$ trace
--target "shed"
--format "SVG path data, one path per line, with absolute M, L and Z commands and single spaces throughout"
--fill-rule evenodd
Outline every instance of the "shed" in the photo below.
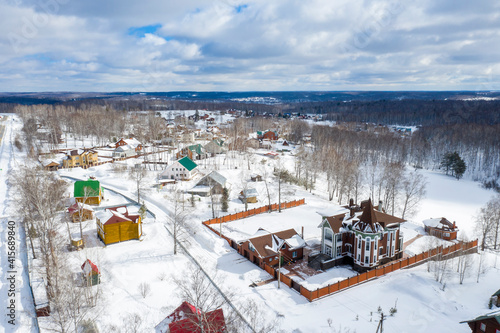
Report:
M 142 236 L 142 223 L 140 214 L 136 211 L 131 212 L 127 206 L 117 206 L 119 207 L 108 208 L 104 211 L 96 213 L 97 230 L 98 236 L 106 245 L 129 240 L 138 239 Z
M 71 216 L 74 223 L 82 221 L 91 220 L 94 218 L 94 209 L 90 206 L 81 202 L 76 202 L 68 208 L 68 212 Z
M 262 181 L 262 176 L 258 174 L 252 174 L 251 177 L 251 181 L 256 182 Z
M 81 267 L 82 271 L 82 275 L 86 286 L 92 286 L 96 285 L 100 283 L 100 272 L 97 266 L 89 259 L 87 259 L 82 265 Z
M 254 203 L 258 202 L 257 195 L 258 197 L 258 193 L 256 189 L 250 188 L 252 189 L 246 189 L 240 192 L 240 194 L 239 198 L 243 203 L 247 202 L 248 203 Z
M 425 227 L 425 231 L 431 235 L 448 241 L 453 240 L 457 238 L 458 229 L 455 222 L 451 222 L 442 216 L 441 218 L 434 218 L 428 219 L 423 221 Z

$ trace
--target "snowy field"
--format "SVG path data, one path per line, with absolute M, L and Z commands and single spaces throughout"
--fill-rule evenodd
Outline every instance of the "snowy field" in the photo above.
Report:
M 375 332 L 379 320 L 378 307 L 387 315 L 390 308 L 396 306 L 398 312 L 384 321 L 384 332 L 469 332 L 468 325 L 458 323 L 490 311 L 487 307 L 489 296 L 499 288 L 500 264 L 494 254 L 484 254 L 483 271 L 477 283 L 479 255 L 474 255 L 475 262 L 463 284 L 459 284 L 456 266 L 450 267 L 445 288 L 435 280 L 432 272 L 428 272 L 427 265 L 401 270 L 311 303 L 295 291 L 283 286 L 279 290 L 275 281 L 254 288 L 249 285 L 272 278 L 268 274 L 239 255 L 223 240 L 201 225 L 201 221 L 213 217 L 209 198 L 197 198 L 195 207 L 186 206 L 190 211 L 188 223 L 189 231 L 183 237 L 183 244 L 210 275 L 219 277 L 224 289 L 233 291 L 237 296 L 235 304 L 240 307 L 246 299 L 255 301 L 263 311 L 267 319 L 278 319 L 284 332 Z M 171 279 L 181 276 L 191 260 L 183 253 L 173 255 L 173 240 L 163 225 L 169 226 L 171 208 L 171 186 L 158 191 L 154 186 L 160 170 L 151 170 L 145 182 L 147 190 L 142 194 L 146 205 L 157 217 L 145 219 L 143 239 L 105 246 L 97 240 L 95 224 L 90 222 L 84 226 L 88 247 L 82 251 L 67 253 L 67 259 L 76 274 L 80 272 L 80 266 L 87 257 L 91 259 L 102 269 L 101 298 L 93 313 L 101 332 L 110 332 L 113 326 L 120 327 L 136 312 L 142 319 L 141 332 L 154 332 L 154 326 L 181 303 Z M 474 215 L 495 193 L 482 189 L 477 183 L 464 179 L 459 181 L 436 172 L 423 170 L 423 174 L 428 180 L 427 195 L 416 214 L 403 227 L 405 241 L 423 233 L 422 220 L 442 216 L 456 222 L 461 231 L 472 239 L 474 235 Z M 286 210 L 281 213 L 263 214 L 223 225 L 223 233 L 243 238 L 253 234 L 260 227 L 273 231 L 293 227 L 300 233 L 303 225 L 306 242 L 319 242 L 321 215 L 332 215 L 343 211 L 339 205 L 326 199 L 325 189 L 319 181 L 316 189 L 311 192 L 292 186 L 285 200 L 306 198 L 306 205 Z M 237 198 L 245 180 L 253 173 L 272 170 L 274 161 L 258 155 L 251 162 L 251 171 L 247 167 L 248 161 L 239 156 L 210 159 L 201 163 L 200 172 L 207 173 L 216 166 L 231 184 L 229 213 L 244 210 L 244 206 Z M 135 198 L 134 182 L 110 164 L 86 169 L 59 170 L 59 175 L 83 179 L 93 175 L 105 186 L 106 206 L 128 202 L 121 194 Z M 8 194 L 7 171 L 12 170 L 22 157 L 19 152 L 11 151 L 10 130 L 19 131 L 20 124 L 7 120 L 8 127 L 1 148 L 0 192 Z M 21 300 L 19 306 L 20 325 L 17 332 L 33 332 L 33 308 L 30 304 L 25 272 L 19 275 Z M 4 297 L 6 289 L 6 248 L 2 237 L 0 298 Z M 263 181 L 248 184 L 257 189 L 259 202 L 248 207 L 259 207 L 267 204 L 267 193 Z M 3 216 L 15 217 L 13 204 L 6 196 L 0 207 Z M 334 282 L 337 278 L 351 274 L 350 270 L 340 268 L 325 282 Z M 138 289 L 139 283 L 148 283 L 151 288 L 150 294 L 143 299 Z M 311 286 L 322 286 L 326 280 L 313 276 L 305 282 Z M 195 179 L 177 185 L 182 189 L 190 189 L 202 175 L 198 175 Z M 292 171 L 293 155 L 280 155 Z M 414 242 L 414 251 L 426 245 L 423 237 Z M 276 185 L 272 185 L 271 195 L 273 203 L 277 201 Z M 21 270 L 23 262 L 19 259 L 16 263 Z M 126 164 L 133 165 L 136 161 L 127 159 Z M 47 317 L 39 322 L 45 328 Z M 2 218 L 2 229 L 8 218 Z M 4 318 L 0 326 L 7 327 Z

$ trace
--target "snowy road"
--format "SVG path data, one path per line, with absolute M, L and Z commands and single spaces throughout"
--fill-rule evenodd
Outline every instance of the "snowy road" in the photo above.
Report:
M 15 154 L 12 143 L 13 127 L 20 125 L 14 121 L 14 117 L 10 116 L 2 123 L 5 125 L 0 147 L 0 189 L 3 199 L 0 203 L 0 274 L 0 297 L 1 317 L 0 326 L 7 332 L 38 332 L 32 296 L 29 284 L 26 250 L 24 232 L 19 219 L 14 215 L 13 202 L 9 195 L 12 190 L 8 185 L 8 179 L 11 172 L 15 172 Z

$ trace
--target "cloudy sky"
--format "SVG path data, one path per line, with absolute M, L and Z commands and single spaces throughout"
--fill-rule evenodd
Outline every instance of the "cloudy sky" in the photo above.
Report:
M 343 90 L 500 90 L 500 0 L 394 0 L 250 0 L 246 1 L 232 0 L 151 0 L 147 1 L 127 0 L 0 0 L 0 91 L 156 91 Z

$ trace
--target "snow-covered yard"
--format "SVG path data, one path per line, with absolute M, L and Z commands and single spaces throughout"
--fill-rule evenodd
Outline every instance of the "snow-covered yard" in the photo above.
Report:
M 200 224 L 213 216 L 209 198 L 196 198 L 195 207 L 191 207 L 186 194 L 186 207 L 189 211 L 188 232 L 183 237 L 183 243 L 191 254 L 210 275 L 219 277 L 223 288 L 236 293 L 235 304 L 240 307 L 247 300 L 255 300 L 268 320 L 278 318 L 284 332 L 333 332 L 346 329 L 358 332 L 375 332 L 379 318 L 379 306 L 386 315 L 393 306 L 398 310 L 384 322 L 384 332 L 469 332 L 468 326 L 459 322 L 487 312 L 488 297 L 499 288 L 500 265 L 495 254 L 484 253 L 483 269 L 477 282 L 479 255 L 473 255 L 474 262 L 463 284 L 459 283 L 455 263 L 449 267 L 445 287 L 436 281 L 426 265 L 398 271 L 311 303 L 293 289 L 283 286 L 279 290 L 276 281 L 250 288 L 257 282 L 269 280 L 271 276 L 238 254 L 222 239 Z M 81 264 L 89 257 L 102 271 L 102 282 L 98 287 L 103 293 L 92 314 L 102 332 L 111 331 L 112 326 L 121 327 L 130 315 L 136 313 L 142 318 L 143 332 L 154 332 L 154 326 L 181 303 L 171 279 L 182 276 L 191 261 L 183 252 L 173 255 L 173 240 L 164 226 L 170 223 L 169 215 L 172 209 L 171 184 L 162 190 L 155 188 L 159 171 L 148 171 L 143 198 L 147 207 L 156 215 L 156 219 L 149 217 L 144 222 L 142 239 L 104 246 L 97 238 L 95 222 L 85 223 L 86 248 L 76 252 L 65 252 L 65 258 L 75 274 L 79 273 Z M 416 215 L 401 227 L 406 241 L 423 233 L 422 219 L 442 216 L 456 222 L 461 231 L 472 239 L 474 235 L 474 217 L 478 210 L 495 193 L 480 188 L 477 183 L 465 179 L 458 181 L 435 171 L 421 171 L 428 181 L 427 194 Z M 307 204 L 278 213 L 263 214 L 222 225 L 222 233 L 238 240 L 252 235 L 261 227 L 271 232 L 294 227 L 298 233 L 304 226 L 304 237 L 308 243 L 317 244 L 320 234 L 321 215 L 333 215 L 342 211 L 341 206 L 326 199 L 324 183 L 318 182 L 316 188 L 310 192 L 294 186 L 287 200 L 304 198 Z M 247 167 L 248 161 L 239 156 L 233 160 L 221 156 L 200 162 L 200 174 L 191 181 L 178 183 L 177 187 L 187 190 L 216 166 L 231 184 L 229 213 L 244 210 L 244 204 L 236 198 L 246 178 L 264 168 L 271 172 L 274 162 L 259 155 L 251 161 L 251 171 Z M 128 202 L 120 193 L 135 198 L 135 183 L 110 163 L 84 170 L 78 168 L 58 171 L 60 175 L 83 179 L 94 176 L 106 187 L 104 207 Z M 303 282 L 313 289 L 352 275 L 352 269 L 337 267 L 319 275 L 309 277 Z M 5 153 L 11 146 L 8 132 L 2 141 L 0 192 L 7 193 L 6 171 L 14 166 L 14 153 Z M 30 331 L 33 310 L 28 301 L 30 296 L 26 285 L 26 275 L 21 276 L 23 331 Z M 259 202 L 248 207 L 252 208 L 267 204 L 267 193 L 264 182 L 248 183 L 259 191 Z M 0 206 L 3 216 L 14 216 L 13 203 L 7 197 Z M 418 253 L 428 242 L 425 235 L 412 243 L 411 251 Z M 5 248 L 2 246 L 1 267 L 2 271 L 1 292 L 5 291 Z M 144 299 L 138 288 L 141 283 L 149 284 L 151 291 Z M 279 155 L 289 167 L 293 161 L 293 155 Z M 272 203 L 277 201 L 276 184 L 271 184 Z M 123 165 L 134 165 L 136 160 L 126 160 Z M 9 130 L 20 130 L 11 121 Z M 44 318 L 40 320 L 42 328 L 50 318 Z M 77 225 L 72 225 L 72 233 L 78 233 Z M 61 233 L 65 232 L 65 225 L 61 225 Z M 23 265 L 18 258 L 18 267 Z

